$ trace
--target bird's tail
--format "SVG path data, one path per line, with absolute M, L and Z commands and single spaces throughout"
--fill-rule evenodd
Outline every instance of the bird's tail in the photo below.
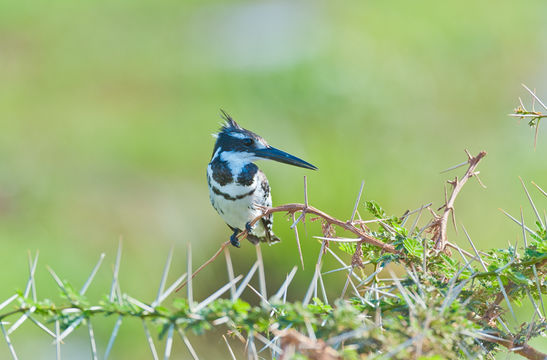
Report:
M 261 237 L 258 237 L 254 235 L 250 234 L 247 235 L 247 239 L 252 243 L 256 245 L 260 242 L 268 243 L 269 244 L 273 244 L 281 241 L 281 239 L 271 232 L 267 231 L 265 236 Z

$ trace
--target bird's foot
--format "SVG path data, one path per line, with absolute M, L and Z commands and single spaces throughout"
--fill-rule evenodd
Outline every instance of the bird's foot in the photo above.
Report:
M 238 248 L 240 247 L 240 243 L 237 237 L 237 236 L 239 233 L 239 231 L 234 231 L 234 232 L 230 237 L 230 242 L 233 246 Z
M 252 231 L 252 227 L 250 223 L 251 222 L 247 222 L 245 225 L 245 228 L 248 234 L 249 233 Z

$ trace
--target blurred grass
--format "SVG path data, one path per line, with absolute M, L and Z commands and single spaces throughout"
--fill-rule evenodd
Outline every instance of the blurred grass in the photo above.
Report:
M 464 147 L 475 153 L 485 148 L 489 154 L 480 167 L 486 191 L 471 181 L 456 202 L 457 217 L 482 247 L 502 247 L 520 237 L 520 231 L 497 210 L 499 206 L 516 215 L 522 204 L 528 222 L 534 221 L 517 176 L 547 187 L 547 132 L 541 128 L 537 149 L 533 151 L 533 132 L 506 115 L 517 105 L 518 96 L 528 99 L 520 83 L 537 88 L 539 96 L 546 100 L 547 23 L 543 20 L 547 9 L 545 1 L 440 3 L 431 1 L 356 2 L 344 7 L 328 2 L 227 2 L 59 1 L 7 1 L 0 4 L 0 240 L 3 245 L 0 295 L 6 297 L 25 283 L 26 249 L 40 249 L 39 294 L 52 297 L 58 292 L 42 267 L 47 264 L 76 284 L 82 283 L 101 252 L 108 252 L 106 263 L 113 263 L 118 237 L 124 237 L 122 288 L 143 299 L 153 298 L 169 246 L 175 243 L 175 274 L 185 271 L 184 243 L 193 241 L 196 265 L 213 253 L 230 233 L 209 204 L 205 173 L 221 106 L 243 125 L 264 136 L 272 144 L 310 161 L 321 169 L 315 174 L 273 163 L 262 163 L 273 189 L 274 204 L 302 201 L 302 175 L 308 174 L 310 201 L 317 207 L 341 218 L 349 216 L 362 179 L 366 180 L 364 199 L 375 199 L 392 214 L 432 201 L 439 206 L 443 199 L 443 183 L 447 176 L 438 172 L 465 159 Z M 298 259 L 292 232 L 281 216 L 276 217 L 275 230 L 285 241 L 264 251 L 270 282 L 276 287 Z M 114 355 L 148 359 L 145 341 L 134 342 L 131 338 L 141 336 L 137 327 L 122 334 Z M 311 238 L 317 225 L 307 223 L 307 233 L 300 229 L 307 269 L 294 280 L 306 287 L 318 247 Z M 196 291 L 203 296 L 225 281 L 222 262 L 208 270 L 213 276 Z M 253 261 L 254 249 L 246 245 L 233 253 L 236 268 L 245 271 Z M 89 293 L 98 297 L 109 284 L 107 273 Z M 461 234 L 452 235 L 460 244 L 467 244 Z M 531 190 L 543 207 L 539 194 Z

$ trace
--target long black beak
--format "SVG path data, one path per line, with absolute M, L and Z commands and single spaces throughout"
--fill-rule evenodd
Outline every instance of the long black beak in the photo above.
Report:
M 317 170 L 317 167 L 299 158 L 280 150 L 270 146 L 264 149 L 258 149 L 254 151 L 255 155 L 262 158 L 272 160 L 291 165 L 309 169 Z

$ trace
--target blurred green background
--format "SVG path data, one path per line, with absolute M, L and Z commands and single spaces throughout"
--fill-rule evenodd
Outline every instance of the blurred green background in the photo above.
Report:
M 440 171 L 465 160 L 464 150 L 489 152 L 479 169 L 487 190 L 470 181 L 456 202 L 457 218 L 481 247 L 503 247 L 519 238 L 521 229 L 501 214 L 500 207 L 516 215 L 524 205 L 526 221 L 532 225 L 534 218 L 517 177 L 547 187 L 547 130 L 541 128 L 536 151 L 533 147 L 533 131 L 525 124 L 507 116 L 522 98 L 526 105 L 531 100 L 520 84 L 525 83 L 547 100 L 547 5 L 546 1 L 446 2 L 368 1 L 344 3 L 320 1 L 103 1 L 6 1 L 0 2 L 0 262 L 0 300 L 23 288 L 27 277 L 27 250 L 41 252 L 37 273 L 38 297 L 57 297 L 58 292 L 44 265 L 48 265 L 79 289 L 102 251 L 106 253 L 105 263 L 88 294 L 95 301 L 108 292 L 118 239 L 123 238 L 123 255 L 120 278 L 122 290 L 143 301 L 153 301 L 169 248 L 175 249 L 171 281 L 185 271 L 186 243 L 191 242 L 196 266 L 209 257 L 229 235 L 229 230 L 209 204 L 205 173 L 215 139 L 209 135 L 218 129 L 222 107 L 242 125 L 262 135 L 272 144 L 319 166 L 316 173 L 275 163 L 261 163 L 273 189 L 274 204 L 303 201 L 303 175 L 308 175 L 310 203 L 338 217 L 349 218 L 362 179 L 366 181 L 363 199 L 376 199 L 389 213 L 398 214 L 431 201 L 438 207 L 443 201 L 443 182 L 464 170 L 442 175 Z M 293 233 L 282 215 L 277 215 L 274 229 L 284 242 L 263 249 L 270 290 L 278 286 L 298 259 Z M 54 348 L 44 334 L 27 324 L 12 337 L 22 359 L 53 358 Z M 128 320 L 113 350 L 114 358 L 150 359 L 140 322 Z M 291 295 L 301 298 L 310 279 L 319 246 L 312 236 L 320 234 L 317 225 L 308 223 L 300 232 L 307 269 L 297 274 Z M 222 258 L 197 277 L 196 296 L 201 299 L 227 281 Z M 64 358 L 88 358 L 89 342 L 84 327 L 63 346 Z M 197 352 L 205 358 L 227 358 L 220 336 L 196 339 Z M 254 248 L 245 242 L 241 249 L 231 251 L 237 272 L 246 272 L 255 259 Z M 96 324 L 100 354 L 104 351 L 114 318 Z M 190 356 L 176 340 L 173 358 L 182 359 Z M 451 231 L 452 240 L 467 248 L 466 238 Z M 341 290 L 340 279 L 334 276 L 329 280 L 335 294 Z M 540 208 L 546 208 L 546 199 L 530 189 Z M 9 355 L 3 340 L 0 346 L 1 358 Z

